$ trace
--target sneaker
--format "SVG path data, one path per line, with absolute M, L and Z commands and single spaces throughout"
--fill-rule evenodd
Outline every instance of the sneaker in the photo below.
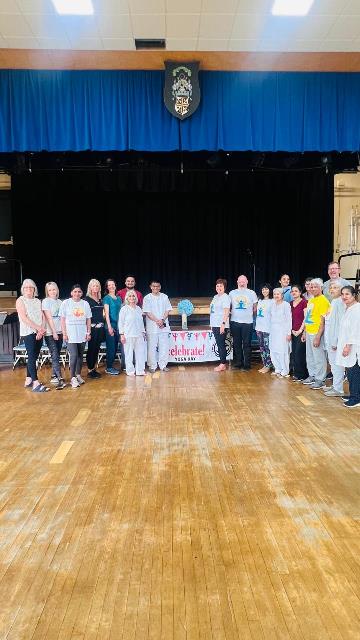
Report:
M 77 376 L 76 374 L 76 378 L 80 385 L 85 384 L 85 380 L 78 374 Z
M 138 372 L 137 371 L 136 376 L 145 376 L 146 374 L 146 372 L 144 371 L 140 372 Z
M 165 367 L 160 370 L 163 372 L 169 372 L 170 370 L 169 368 L 165 366 Z
M 101 376 L 101 374 L 99 373 L 94 369 L 88 372 L 88 378 L 95 379 L 99 379 Z
M 332 389 L 326 390 L 324 391 L 324 395 L 328 397 L 342 397 L 342 394 L 334 389 L 335 388 L 330 388 Z
M 115 375 L 119 375 L 120 373 L 120 371 L 112 367 L 113 368 L 106 368 L 105 371 L 106 374 Z
M 126 375 L 130 377 L 134 377 L 135 375 L 135 373 L 133 372 L 129 372 L 131 373 L 126 373 Z
M 304 379 L 298 378 L 294 376 L 293 378 L 293 382 L 298 383 L 303 383 L 304 381 Z
M 328 391 L 333 390 L 333 386 L 332 385 L 330 386 L 327 387 L 326 385 L 323 389 L 323 392 L 326 393 Z
M 303 381 L 302 383 L 305 385 L 311 385 L 315 382 L 315 378 L 310 376 L 304 380 Z
M 360 407 L 360 401 L 356 400 L 357 399 L 350 398 L 350 399 L 344 402 L 344 406 L 345 406 L 348 408 Z
M 310 385 L 309 384 L 309 388 L 313 390 L 317 390 L 324 389 L 326 386 L 325 381 L 316 381 Z
M 333 379 L 333 375 L 331 371 L 330 370 L 327 374 L 325 379 L 331 380 Z
M 151 373 L 155 373 L 156 369 L 152 368 L 149 368 L 149 372 Z
M 280 377 L 285 378 L 290 378 L 290 374 L 280 374 Z
M 59 380 L 57 376 L 52 376 L 50 382 L 50 383 L 54 385 L 58 385 L 59 384 Z
M 55 388 L 56 390 L 60 390 L 66 387 L 66 383 L 62 380 L 62 382 L 60 379 L 58 384 Z
M 77 378 L 73 377 L 71 380 L 71 384 L 70 382 L 72 388 L 76 388 L 80 387 L 80 383 L 78 382 Z
M 351 396 L 349 395 L 343 395 L 341 396 L 344 402 L 349 400 Z

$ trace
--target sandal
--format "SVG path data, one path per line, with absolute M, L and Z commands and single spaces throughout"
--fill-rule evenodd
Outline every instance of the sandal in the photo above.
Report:
M 40 393 L 43 392 L 47 392 L 51 389 L 41 384 L 40 384 L 31 390 L 34 392 Z

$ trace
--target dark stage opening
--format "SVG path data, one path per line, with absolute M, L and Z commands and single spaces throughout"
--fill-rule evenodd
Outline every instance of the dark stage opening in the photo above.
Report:
M 61 157 L 54 154 L 23 157 L 16 171 L 13 167 L 12 202 L 15 254 L 23 263 L 24 276 L 34 278 L 41 290 L 48 279 L 59 283 L 62 296 L 67 296 L 71 283 L 80 282 L 84 288 L 93 276 L 102 282 L 113 276 L 120 284 L 128 273 L 135 274 L 139 288 L 147 293 L 149 280 L 154 277 L 161 281 L 163 289 L 171 296 L 212 296 L 216 277 L 227 277 L 230 289 L 235 287 L 237 275 L 246 273 L 253 287 L 255 278 L 257 291 L 264 280 L 275 285 L 281 272 L 288 272 L 293 282 L 303 281 L 306 276 L 326 276 L 326 268 L 333 251 L 333 155 L 310 154 L 305 164 L 305 154 L 291 160 L 289 154 L 279 157 L 273 154 L 271 167 L 268 154 L 248 154 L 248 160 L 236 160 L 232 154 L 189 154 L 121 155 L 123 162 L 114 164 L 114 154 L 104 154 L 99 164 L 72 164 L 62 156 L 63 166 L 52 167 Z M 43 167 L 44 156 L 52 159 Z

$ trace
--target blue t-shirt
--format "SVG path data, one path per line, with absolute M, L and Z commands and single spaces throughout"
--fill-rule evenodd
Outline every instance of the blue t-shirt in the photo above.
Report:
M 113 298 L 112 296 L 108 294 L 103 299 L 103 304 L 109 305 L 109 314 L 111 326 L 115 329 L 117 328 L 119 315 L 122 304 L 120 297 Z

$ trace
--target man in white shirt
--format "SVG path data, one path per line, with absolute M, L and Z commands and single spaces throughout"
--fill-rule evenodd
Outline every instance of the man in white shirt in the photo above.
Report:
M 167 367 L 169 354 L 169 340 L 170 328 L 168 320 L 168 315 L 172 308 L 168 296 L 161 292 L 161 284 L 154 279 L 150 284 L 151 293 L 144 297 L 143 306 L 143 311 L 146 316 L 147 354 L 148 365 L 151 373 L 156 371 L 158 365 L 162 372 L 170 371 Z
M 251 366 L 250 360 L 251 358 L 251 340 L 253 328 L 253 320 L 256 310 L 257 297 L 254 291 L 247 288 L 248 280 L 245 275 L 240 275 L 237 280 L 238 289 L 230 291 L 231 305 L 230 328 L 233 339 L 234 361 L 234 367 L 238 368 L 244 371 L 249 371 Z

